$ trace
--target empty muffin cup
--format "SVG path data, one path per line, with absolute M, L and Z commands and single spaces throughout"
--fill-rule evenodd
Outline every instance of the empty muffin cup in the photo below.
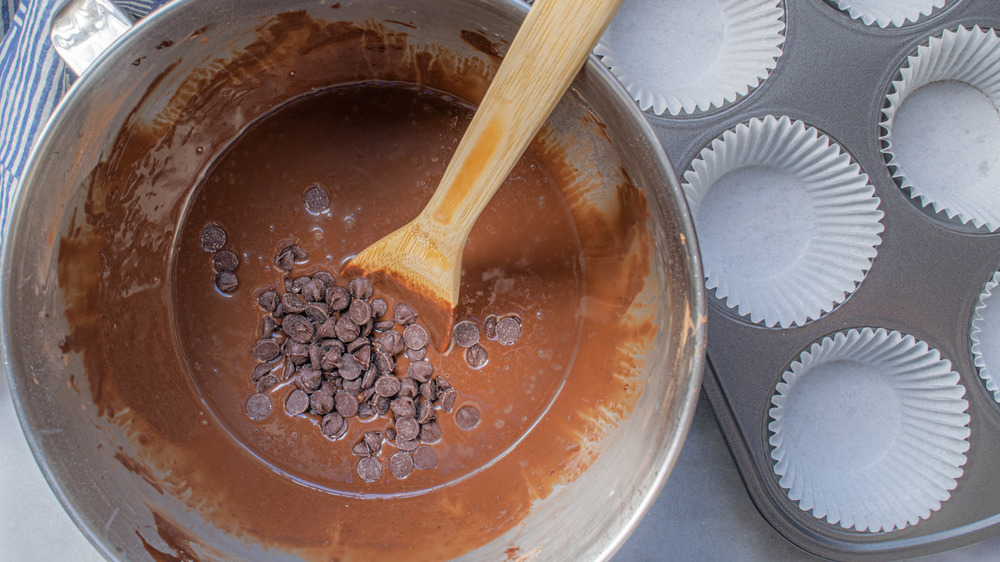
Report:
M 994 29 L 960 27 L 930 38 L 905 60 L 887 97 L 882 119 L 882 149 L 890 170 L 898 185 L 923 206 L 931 206 L 935 212 L 944 214 L 950 220 L 996 231 L 1000 226 L 1000 125 L 1000 42 Z
M 784 13 L 779 0 L 710 0 L 695 2 L 676 0 L 626 0 L 594 51 L 631 94 L 642 110 L 651 110 L 656 114 L 680 115 L 704 112 L 732 104 L 760 85 L 775 67 L 784 43 Z
M 992 393 L 994 400 L 1000 403 L 1000 385 L 997 380 L 1000 369 L 1000 295 L 995 292 L 997 287 L 1000 283 L 1000 271 L 997 271 L 985 285 L 974 308 L 970 334 L 971 346 L 974 364 L 988 391 Z
M 940 508 L 963 473 L 970 432 L 965 390 L 951 364 L 925 343 L 909 335 L 883 329 L 862 328 L 837 333 L 809 346 L 781 377 L 771 401 L 769 431 L 773 469 L 789 498 L 815 517 L 844 528 L 870 532 L 891 531 L 918 523 Z
M 876 25 L 881 28 L 897 27 L 916 22 L 931 15 L 956 0 L 828 0 L 836 7 L 847 14 L 853 19 L 860 20 L 866 25 Z
M 694 219 L 701 247 L 706 285 L 733 312 L 769 327 L 801 325 L 824 314 L 843 302 L 861 283 L 878 251 L 883 214 L 868 178 L 845 150 L 816 129 L 785 117 L 769 116 L 736 126 L 704 148 L 685 173 L 683 188 Z

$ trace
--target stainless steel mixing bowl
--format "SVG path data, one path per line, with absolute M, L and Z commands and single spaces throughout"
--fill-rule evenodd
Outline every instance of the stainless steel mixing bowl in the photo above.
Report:
M 176 0 L 141 21 L 99 58 L 71 88 L 37 143 L 3 237 L 1 288 L 3 354 L 16 407 L 31 448 L 59 500 L 97 549 L 111 559 L 138 559 L 150 556 L 139 531 L 155 528 L 150 504 L 173 514 L 177 522 L 199 538 L 204 558 L 283 558 L 217 530 L 186 510 L 181 499 L 157 490 L 114 457 L 132 436 L 97 412 L 79 355 L 59 349 L 68 331 L 63 291 L 56 272 L 62 236 L 80 224 L 90 173 L 111 151 L 116 135 L 141 102 L 152 106 L 181 94 L 183 78 L 246 46 L 260 22 L 277 12 L 302 11 L 318 20 L 404 22 L 412 41 L 442 47 L 488 66 L 490 56 L 462 39 L 457 30 L 476 30 L 498 45 L 509 44 L 529 7 L 513 0 L 341 0 L 334 11 L 329 3 L 263 0 Z M 705 310 L 702 276 L 692 224 L 674 173 L 653 132 L 625 92 L 596 60 L 589 61 L 551 120 L 559 133 L 597 148 L 582 152 L 580 166 L 591 166 L 610 177 L 625 173 L 647 197 L 655 242 L 649 283 L 655 330 L 653 353 L 644 358 L 638 374 L 643 390 L 632 412 L 595 445 L 601 454 L 579 477 L 536 502 L 526 518 L 503 536 L 466 555 L 470 559 L 501 559 L 512 542 L 520 546 L 519 554 L 531 559 L 606 559 L 624 542 L 657 496 L 681 448 L 695 406 L 703 362 Z M 207 163 L 190 161 L 192 175 Z M 167 550 L 153 535 L 151 547 Z M 134 341 L 122 344 L 135 347 L 151 343 Z M 211 33 L 199 32 L 212 23 Z

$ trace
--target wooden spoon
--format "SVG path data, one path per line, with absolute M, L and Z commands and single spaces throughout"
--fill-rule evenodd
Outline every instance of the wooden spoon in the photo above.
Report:
M 538 0 L 530 10 L 498 70 L 429 203 L 415 219 L 366 248 L 345 265 L 343 275 L 366 275 L 382 290 L 417 309 L 422 323 L 442 350 L 447 347 L 459 294 L 463 250 L 474 223 L 567 89 L 623 0 Z

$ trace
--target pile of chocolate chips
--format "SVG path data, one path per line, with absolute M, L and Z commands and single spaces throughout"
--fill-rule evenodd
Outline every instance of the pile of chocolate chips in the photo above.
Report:
M 262 338 L 253 347 L 252 354 L 261 362 L 253 369 L 252 380 L 258 392 L 247 401 L 248 417 L 261 420 L 271 414 L 271 400 L 264 392 L 281 381 L 294 378 L 295 388 L 284 402 L 289 414 L 321 416 L 320 429 L 326 436 L 338 440 L 347 433 L 349 418 L 389 417 L 394 423 L 385 431 L 368 431 L 351 451 L 362 458 L 356 467 L 360 477 L 369 483 L 377 480 L 382 474 L 382 446 L 384 441 L 393 441 L 397 450 L 388 460 L 389 469 L 396 478 L 403 479 L 415 468 L 430 469 L 437 467 L 437 452 L 427 445 L 440 441 L 442 431 L 436 420 L 440 412 L 452 413 L 458 394 L 446 378 L 434 374 L 434 365 L 425 357 L 430 340 L 427 330 L 417 322 L 417 314 L 408 304 L 397 304 L 388 319 L 388 305 L 384 299 L 373 298 L 374 288 L 363 276 L 350 280 L 346 287 L 337 284 L 331 272 L 319 271 L 310 276 L 285 276 L 284 293 L 268 289 L 258 296 L 258 305 L 269 314 L 264 316 Z M 280 269 L 291 272 L 296 261 L 308 258 L 305 251 L 294 245 L 281 248 L 274 262 Z M 479 423 L 479 412 L 470 405 L 456 411 L 456 423 L 460 428 L 470 429 Z M 396 376 L 396 366 L 401 356 L 409 360 L 404 375 Z
M 213 252 L 213 267 L 216 273 L 215 284 L 218 289 L 225 293 L 232 293 L 238 286 L 238 279 L 235 272 L 239 264 L 238 256 L 230 250 L 224 248 L 227 238 L 225 231 L 219 226 L 210 224 L 203 228 L 200 239 L 202 247 L 205 251 Z

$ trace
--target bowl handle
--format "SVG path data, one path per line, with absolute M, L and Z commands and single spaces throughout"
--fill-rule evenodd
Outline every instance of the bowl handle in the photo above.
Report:
M 116 40 L 133 26 L 132 18 L 109 0 L 68 0 L 53 16 L 50 28 L 50 38 L 58 54 L 78 77 Z

